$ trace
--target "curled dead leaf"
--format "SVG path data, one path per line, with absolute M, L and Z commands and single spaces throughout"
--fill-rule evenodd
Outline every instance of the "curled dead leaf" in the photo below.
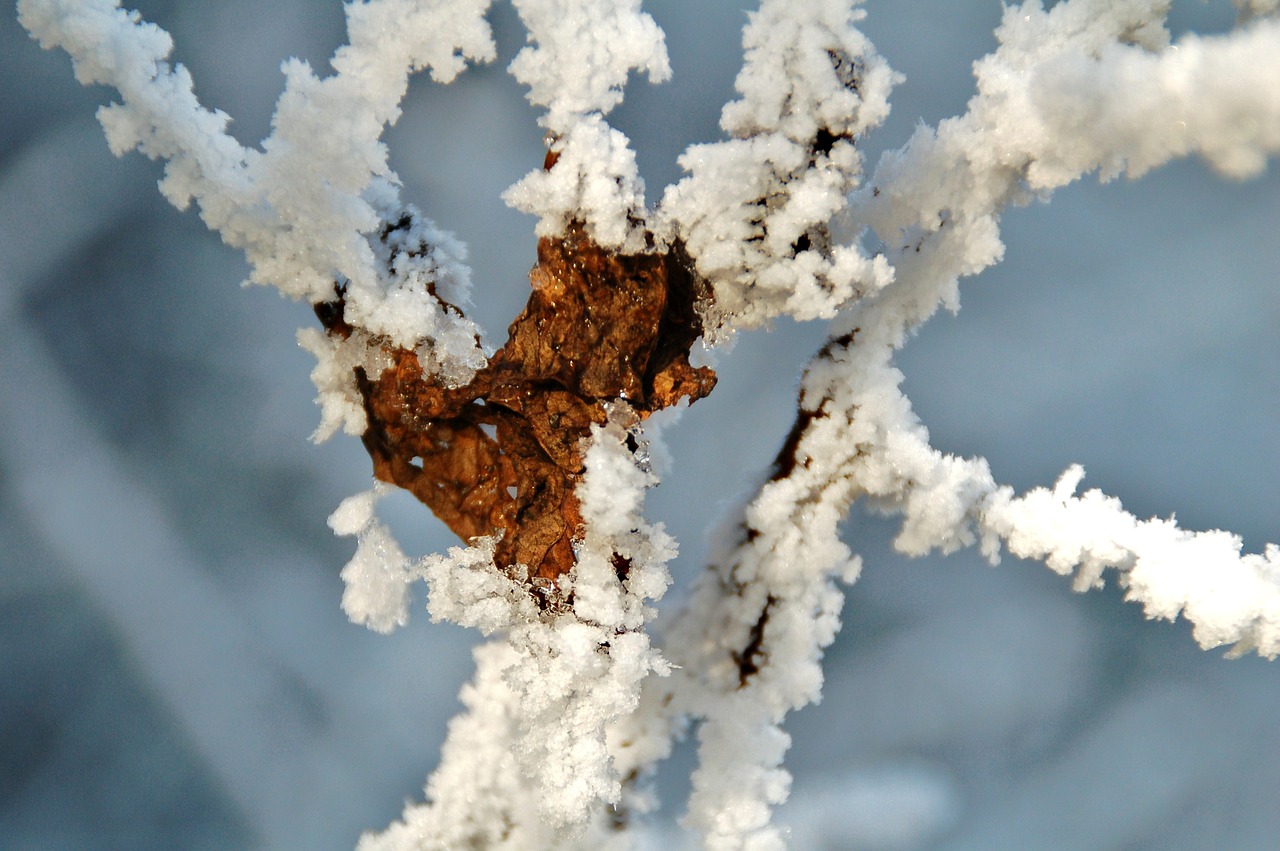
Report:
M 583 520 L 575 489 L 583 473 L 583 449 L 592 425 L 606 423 L 610 410 L 624 404 L 638 421 L 685 398 L 692 402 L 708 394 L 716 383 L 713 370 L 689 364 L 689 351 L 702 332 L 695 306 L 698 285 L 682 248 L 626 256 L 600 248 L 576 222 L 563 237 L 540 239 L 529 302 L 509 328 L 507 342 L 465 387 L 447 387 L 424 373 L 413 351 L 384 346 L 392 365 L 374 379 L 357 367 L 355 377 L 369 423 L 363 441 L 373 461 L 375 477 L 409 490 L 465 541 L 480 536 L 499 536 L 494 561 L 513 575 L 525 574 L 534 586 L 552 583 L 574 566 L 573 541 L 580 537 Z M 348 338 L 354 330 L 344 321 L 344 292 L 339 288 L 335 299 L 316 306 L 316 314 L 329 333 Z

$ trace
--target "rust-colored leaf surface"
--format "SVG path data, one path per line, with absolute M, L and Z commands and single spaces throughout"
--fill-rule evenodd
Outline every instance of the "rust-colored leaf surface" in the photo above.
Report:
M 600 249 L 577 223 L 561 238 L 540 240 L 529 302 L 509 328 L 508 341 L 469 385 L 450 389 L 423 375 L 416 355 L 407 349 L 386 349 L 394 364 L 374 380 L 357 367 L 356 378 L 369 422 L 363 438 L 378 478 L 409 490 L 464 540 L 487 535 L 500 535 L 495 557 L 500 567 L 526 566 L 534 589 L 568 572 L 574 564 L 573 541 L 580 536 L 583 521 L 574 490 L 583 473 L 582 450 L 592 424 L 606 423 L 608 404 L 624 402 L 639 420 L 686 397 L 692 402 L 708 394 L 716 383 L 712 369 L 691 366 L 687 355 L 702 331 L 694 308 L 696 284 L 680 246 L 668 252 L 622 255 Z M 317 306 L 316 313 L 329 333 L 345 337 L 353 332 L 344 320 L 341 290 L 335 300 Z M 384 228 L 383 239 L 408 221 Z

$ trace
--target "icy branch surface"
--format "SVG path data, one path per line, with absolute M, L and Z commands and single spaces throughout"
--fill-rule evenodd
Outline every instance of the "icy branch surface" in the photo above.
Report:
M 511 73 L 529 88 L 529 101 L 547 109 L 540 121 L 548 130 L 552 155 L 548 169 L 532 172 L 505 193 L 504 198 L 510 206 L 539 217 L 538 236 L 559 236 L 574 219 L 587 223 L 588 232 L 599 245 L 633 254 L 648 247 L 644 186 L 626 135 L 610 127 L 603 117 L 622 100 L 624 87 L 631 70 L 644 71 L 652 83 L 665 82 L 671 75 L 662 31 L 648 14 L 640 11 L 640 0 L 516 0 L 515 4 L 528 31 L 529 45 L 522 49 L 510 66 Z
M 1280 24 L 1264 20 L 1229 36 L 1184 38 L 1171 46 L 1162 22 L 1167 3 L 1105 3 L 1076 1 L 1044 11 L 1036 3 L 1009 10 L 999 31 L 1000 49 L 976 65 L 979 91 L 965 116 L 919 131 L 902 152 L 886 156 L 854 207 L 889 244 L 898 243 L 893 290 L 854 312 L 847 323 L 860 329 L 836 372 L 813 371 L 804 393 L 838 401 L 852 387 L 899 404 L 870 406 L 854 395 L 843 405 L 852 435 L 869 428 L 880 439 L 863 454 L 868 460 L 856 478 L 869 494 L 905 517 L 898 547 L 910 554 L 971 544 L 979 526 L 994 556 L 992 537 L 1002 539 L 1019 555 L 1045 558 L 1061 573 L 1080 565 L 1079 586 L 1096 585 L 1103 565 L 1117 568 L 1131 598 L 1142 602 L 1152 617 L 1187 616 L 1203 647 L 1229 643 L 1273 657 L 1280 651 L 1276 636 L 1274 549 L 1263 556 L 1240 556 L 1240 539 L 1225 532 L 1185 533 L 1168 521 L 1138 521 L 1095 490 L 1078 499 L 1072 496 L 1079 474 L 1070 470 L 1052 493 L 1040 489 L 1017 501 L 994 487 L 984 461 L 954 459 L 935 452 L 898 388 L 900 378 L 883 353 L 903 342 L 940 304 L 956 306 L 956 282 L 1001 258 L 997 219 L 1002 207 L 1054 189 L 1097 169 L 1105 180 L 1120 173 L 1138 175 L 1179 155 L 1198 154 L 1229 177 L 1254 175 L 1280 147 Z
M 360 846 L 374 848 L 512 847 L 546 847 L 549 836 L 574 837 L 586 848 L 604 846 L 597 832 L 606 807 L 621 802 L 622 784 L 611 754 L 608 728 L 635 711 L 642 683 L 649 675 L 667 676 L 669 667 L 643 630 L 654 611 L 647 603 L 661 598 L 670 580 L 666 564 L 676 554 L 675 543 L 660 526 L 647 523 L 641 515 L 644 489 L 656 482 L 641 457 L 628 446 L 628 430 L 617 422 L 595 427 L 579 494 L 586 523 L 574 572 L 547 592 L 553 603 L 540 611 L 523 584 L 501 575 L 480 545 L 425 559 L 409 571 L 427 580 L 433 620 L 443 619 L 504 636 L 478 652 L 476 680 L 462 695 L 470 713 L 456 720 L 440 766 L 427 784 L 427 803 L 407 808 L 402 822 Z M 398 549 L 382 545 L 376 522 L 366 517 L 363 497 L 355 497 L 336 514 L 345 530 L 360 524 L 361 550 L 377 545 L 384 561 L 375 572 L 359 551 L 354 562 L 367 578 L 358 599 L 369 599 L 387 584 L 382 576 L 406 577 L 405 561 Z M 389 600 L 383 620 L 399 611 L 394 594 L 382 595 Z M 483 747 L 466 744 L 482 734 L 488 738 Z
M 780 763 L 789 741 L 779 724 L 787 712 L 817 699 L 821 684 L 820 656 L 837 628 L 841 595 L 833 581 L 856 576 L 857 564 L 837 535 L 837 523 L 858 495 L 904 519 L 896 546 L 909 555 L 976 545 L 994 559 L 1002 541 L 1019 556 L 1043 558 L 1058 572 L 1077 572 L 1077 588 L 1091 587 L 1108 566 L 1151 617 L 1187 617 L 1203 647 L 1234 644 L 1234 652 L 1280 653 L 1277 551 L 1241 556 L 1239 538 L 1224 532 L 1186 533 L 1169 521 L 1140 521 L 1097 491 L 1074 497 L 1079 472 L 1072 467 L 1054 490 L 1037 489 L 1020 498 L 995 483 L 984 459 L 960 459 L 936 451 L 902 391 L 892 355 L 939 306 L 958 307 L 958 281 L 1000 260 L 999 215 L 1008 204 L 1027 202 L 1090 172 L 1138 175 L 1174 157 L 1196 153 L 1230 177 L 1253 175 L 1277 149 L 1280 29 L 1264 21 L 1228 36 L 1184 39 L 1171 46 L 1163 22 L 1168 3 L 1074 0 L 1044 11 L 1037 2 L 1007 9 L 998 51 L 977 64 L 978 92 L 964 116 L 920 129 L 904 149 L 887 154 L 847 212 L 852 221 L 869 225 L 886 245 L 892 278 L 845 310 L 830 342 L 811 364 L 803 381 L 798 422 L 769 479 L 741 513 L 734 547 L 713 562 L 669 641 L 677 675 L 668 683 L 654 682 L 642 705 L 653 713 L 630 730 L 638 753 L 663 755 L 662 741 L 682 730 L 681 712 L 699 718 L 700 760 L 687 819 L 713 848 L 780 847 L 782 838 L 770 824 L 770 810 L 787 796 L 789 778 Z
M 358 851 L 416 851 L 455 848 L 531 848 L 553 846 L 556 832 L 538 819 L 535 796 L 519 770 L 513 750 L 519 708 L 515 693 L 506 684 L 502 674 L 520 661 L 517 653 L 505 641 L 497 640 L 475 648 L 476 673 L 473 682 L 463 688 L 460 698 L 465 711 L 450 721 L 448 735 L 442 750 L 440 766 L 427 782 L 426 793 L 431 805 L 407 805 L 401 819 L 380 833 L 366 833 L 357 845 Z
M 530 89 L 529 101 L 548 110 L 540 122 L 554 134 L 567 133 L 585 114 L 606 114 L 623 100 L 623 88 L 632 69 L 646 73 L 652 83 L 665 82 L 671 75 L 663 34 L 649 14 L 641 12 L 639 0 L 518 0 L 514 2 L 529 33 L 530 45 L 521 50 L 509 68 L 513 75 Z
M 1253 651 L 1272 660 L 1280 653 L 1280 548 L 1270 543 L 1262 554 L 1243 554 L 1240 536 L 1224 531 L 1190 532 L 1180 529 L 1172 519 L 1140 520 L 1122 509 L 1119 501 L 1095 489 L 1076 496 L 1075 492 L 1083 476 L 1082 467 L 1069 467 L 1052 489 L 1038 488 L 1016 499 L 1003 489 L 990 496 L 981 513 L 980 526 L 984 534 L 1004 541 L 1010 552 L 1022 558 L 1042 559 L 1056 572 L 1073 576 L 1078 591 L 1102 585 L 1104 569 L 1114 567 L 1129 599 L 1141 604 L 1148 617 L 1172 620 L 1181 615 L 1193 625 L 1193 635 L 1204 649 L 1232 644 L 1231 656 Z
M 735 85 L 742 98 L 725 106 L 720 123 L 729 140 L 691 147 L 679 161 L 690 175 L 665 193 L 660 210 L 687 246 L 699 273 L 709 281 L 715 293 L 708 324 L 713 329 L 751 328 L 784 313 L 800 319 L 831 318 L 842 304 L 883 287 L 892 276 L 883 259 L 870 259 L 855 245 L 833 245 L 827 226 L 845 207 L 847 194 L 861 182 L 862 158 L 854 146 L 858 136 L 882 122 L 888 113 L 888 92 L 897 78 L 854 25 L 863 15 L 857 4 L 836 0 L 765 0 L 744 30 L 745 61 Z
M 846 435 L 869 435 L 855 479 L 882 506 L 904 515 L 898 547 L 909 554 L 973 544 L 977 530 L 1017 543 L 1020 555 L 1060 553 L 1050 564 L 1061 571 L 1068 545 L 1030 544 L 1032 504 L 1052 515 L 1049 501 L 1031 495 L 1005 509 L 983 459 L 959 460 L 934 451 L 899 388 L 901 377 L 888 354 L 941 305 L 956 306 L 958 277 L 974 274 L 1001 258 L 998 218 L 1003 207 L 1042 194 L 1097 169 L 1104 179 L 1123 172 L 1137 175 L 1176 156 L 1197 153 L 1232 177 L 1256 173 L 1280 145 L 1280 92 L 1261 80 L 1280 75 L 1280 26 L 1263 21 L 1229 36 L 1184 39 L 1171 46 L 1162 24 L 1166 3 L 1111 4 L 1078 0 L 1043 11 L 1037 3 L 1009 9 L 997 34 L 1002 46 L 976 66 L 979 91 L 965 116 L 917 132 L 903 151 L 886 155 L 853 207 L 894 250 L 895 285 L 849 314 L 850 340 L 809 371 L 803 395 L 830 401 L 847 419 Z M 1256 647 L 1267 657 L 1279 652 L 1271 622 L 1253 593 L 1275 579 L 1272 556 L 1239 556 L 1239 540 L 1224 533 L 1184 533 L 1156 520 L 1141 524 L 1096 492 L 1077 502 L 1068 489 L 1063 505 L 1091 507 L 1099 539 L 1078 546 L 1095 558 L 1082 558 L 1084 587 L 1096 582 L 1100 560 L 1123 571 L 1142 563 L 1141 580 L 1128 575 L 1130 596 L 1145 603 L 1153 616 L 1171 617 L 1184 608 L 1205 647 L 1229 642 Z M 1081 528 L 1060 511 L 1040 528 Z M 1250 593 L 1214 592 L 1215 605 L 1202 604 L 1206 584 Z M 1205 555 L 1196 581 L 1181 565 L 1198 558 Z M 1255 71 L 1260 75 L 1250 87 L 1227 83 Z M 1158 574 L 1151 566 L 1163 555 L 1169 568 Z
M 118 7 L 118 0 L 20 0 L 19 19 L 46 48 L 61 47 L 71 55 L 80 82 L 113 86 L 121 100 L 98 111 L 112 151 L 120 156 L 133 149 L 166 163 L 160 191 L 180 210 L 195 200 L 205 223 L 229 245 L 244 250 L 253 282 L 274 285 L 284 294 L 318 303 L 333 297 L 335 281 L 345 282 L 348 319 L 361 333 L 329 345 L 309 334 L 301 340 L 320 360 L 315 376 L 324 418 L 316 436 L 323 438 L 341 426 L 351 433 L 364 431 L 363 412 L 351 405 L 350 364 L 367 362 L 372 338 L 423 351 L 423 364 L 451 381 L 464 380 L 485 361 L 478 328 L 449 305 L 465 304 L 470 284 L 463 246 L 427 222 L 415 224 L 413 248 L 370 240 L 371 233 L 404 213 L 380 134 L 395 121 L 412 72 L 425 69 L 440 83 L 454 79 L 468 60 L 490 60 L 495 52 L 484 15 L 489 0 L 378 0 L 346 6 L 350 43 L 334 53 L 334 75 L 319 79 L 305 62 L 284 62 L 285 85 L 272 122 L 273 132 L 258 149 L 243 147 L 225 131 L 230 117 L 199 105 L 186 67 L 168 64 L 173 41 L 163 30 Z

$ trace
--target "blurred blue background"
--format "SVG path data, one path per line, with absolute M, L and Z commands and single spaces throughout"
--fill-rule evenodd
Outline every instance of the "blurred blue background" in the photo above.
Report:
M 340 436 L 317 448 L 306 440 L 319 419 L 295 328 L 312 323 L 309 310 L 262 288 L 242 289 L 244 261 L 155 191 L 160 168 L 137 155 L 113 159 L 92 114 L 111 94 L 75 84 L 66 55 L 42 52 L 7 11 L 0 19 L 0 848 L 350 848 L 362 830 L 383 827 L 420 794 L 470 668 L 471 633 L 428 622 L 419 598 L 410 625 L 387 638 L 345 622 L 338 573 L 353 548 L 324 525 L 339 500 L 368 486 L 369 462 L 357 441 Z M 915 849 L 1271 849 L 1280 845 L 1280 668 L 1254 657 L 1230 662 L 1195 647 L 1185 624 L 1150 623 L 1113 588 L 1080 596 L 1041 565 L 1007 559 L 994 570 L 971 553 L 910 561 L 891 552 L 892 525 L 854 510 L 846 535 L 867 566 L 847 598 L 844 632 L 828 656 L 825 700 L 793 717 L 795 790 L 784 815 L 797 847 Z M 1175 513 L 1186 528 L 1232 528 L 1253 551 L 1278 537 L 1275 482 L 1280 479 L 1279 180 L 1227 183 L 1190 161 L 1127 183 L 1083 182 L 1005 218 L 1006 262 L 964 285 L 960 316 L 937 316 L 902 355 L 907 390 L 941 450 L 987 456 L 998 479 L 1021 489 L 1050 482 L 1072 461 L 1140 517 Z M 504 207 L 497 195 L 543 158 L 537 119 L 504 69 L 524 38 L 511 8 L 493 10 L 501 57 L 445 88 L 418 79 L 388 141 L 408 198 L 469 243 L 475 272 L 474 313 L 497 341 L 522 304 L 534 254 L 533 221 Z M 674 466 L 648 506 L 682 541 L 669 610 L 704 563 L 706 528 L 758 478 L 791 423 L 797 375 L 825 329 L 782 322 L 773 331 L 744 334 L 720 359 L 721 385 L 666 432 Z M 341 5 L 304 0 L 152 1 L 137 7 L 172 33 L 205 104 L 230 112 L 242 143 L 267 135 L 284 57 L 303 56 L 320 70 L 344 36 Z M 689 142 L 712 141 L 739 62 L 743 2 L 647 2 L 666 32 L 675 81 L 657 88 L 638 81 L 611 120 L 632 138 L 653 201 L 679 173 L 674 160 Z M 916 125 L 959 113 L 973 90 L 970 63 L 994 47 L 996 0 L 870 0 L 864 29 L 906 81 L 896 91 L 891 119 L 864 142 L 869 157 L 903 143 Z M 455 542 L 416 502 L 398 496 L 383 504 L 408 552 L 427 553 Z M 1174 32 L 1227 30 L 1234 14 L 1227 0 L 1175 2 Z M 680 814 L 692 756 L 686 746 L 661 773 L 665 820 Z

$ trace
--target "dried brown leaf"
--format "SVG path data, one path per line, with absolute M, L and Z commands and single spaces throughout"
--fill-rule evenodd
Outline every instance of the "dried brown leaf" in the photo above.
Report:
M 712 369 L 691 367 L 687 355 L 702 331 L 695 310 L 696 284 L 683 250 L 622 255 L 598 247 L 576 223 L 564 237 L 540 239 L 537 264 L 530 273 L 532 291 L 525 309 L 510 326 L 508 341 L 467 386 L 450 388 L 425 375 L 413 351 L 385 346 L 393 364 L 374 380 L 357 368 L 356 379 L 369 425 L 363 439 L 378 478 L 409 490 L 465 541 L 481 536 L 499 536 L 494 560 L 508 570 L 522 564 L 535 584 L 553 582 L 572 568 L 583 521 L 575 490 L 583 472 L 582 453 L 592 425 L 606 423 L 610 409 L 624 403 L 637 421 L 686 397 L 692 402 L 708 394 L 716 382 Z M 330 334 L 347 337 L 353 332 L 343 317 L 342 291 L 335 300 L 316 307 L 317 315 Z

